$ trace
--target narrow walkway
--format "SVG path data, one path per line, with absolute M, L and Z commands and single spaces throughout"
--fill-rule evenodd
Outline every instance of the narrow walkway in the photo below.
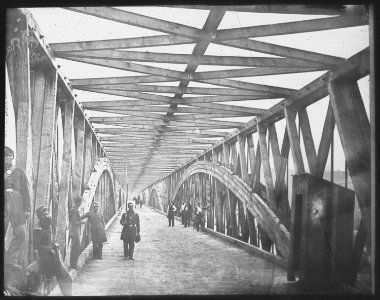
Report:
M 188 295 L 233 294 L 288 294 L 290 286 L 286 282 L 286 270 L 262 258 L 254 256 L 246 251 L 231 245 L 209 234 L 195 231 L 191 228 L 184 228 L 177 220 L 174 227 L 168 227 L 167 217 L 158 213 L 152 209 L 144 206 L 135 210 L 140 214 L 141 224 L 141 242 L 136 245 L 134 261 L 124 260 L 122 243 L 120 236 L 122 227 L 119 222 L 122 214 L 118 215 L 108 231 L 108 242 L 104 244 L 103 253 L 103 260 L 89 260 L 78 273 L 73 285 L 73 295 L 77 296 L 116 295 Z

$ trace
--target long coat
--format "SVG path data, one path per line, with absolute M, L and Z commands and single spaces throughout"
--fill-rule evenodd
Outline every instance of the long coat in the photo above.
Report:
M 90 222 L 90 226 L 92 242 L 95 243 L 102 243 L 103 239 L 105 236 L 105 228 L 104 230 L 105 225 L 103 216 L 101 212 L 100 211 L 96 212 L 92 210 L 82 216 L 82 219 L 89 217 L 88 218 Z
M 140 232 L 140 225 L 139 216 L 137 213 L 128 211 L 127 212 L 123 214 L 120 223 L 123 227 L 120 239 L 124 241 L 134 241 L 136 237 L 136 232 Z
M 22 169 L 12 166 L 10 170 L 4 174 L 5 194 L 5 216 L 10 222 L 13 228 L 26 223 L 25 212 L 30 212 L 31 208 L 29 194 L 28 181 L 24 172 Z

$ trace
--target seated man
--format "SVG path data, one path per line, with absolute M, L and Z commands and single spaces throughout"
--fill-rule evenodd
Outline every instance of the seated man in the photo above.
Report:
M 41 274 L 50 279 L 54 276 L 56 276 L 58 282 L 62 293 L 65 296 L 72 296 L 72 278 L 64 265 L 58 247 L 59 245 L 54 243 L 52 240 L 51 223 L 52 221 L 47 208 L 45 206 L 41 206 L 35 211 L 39 220 L 39 226 L 41 227 L 34 230 L 34 249 L 38 250 L 38 253 L 40 269 Z

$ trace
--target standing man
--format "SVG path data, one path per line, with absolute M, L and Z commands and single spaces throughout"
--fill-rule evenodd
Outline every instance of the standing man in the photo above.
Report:
M 127 212 L 123 214 L 120 223 L 123 227 L 120 239 L 123 240 L 124 246 L 124 258 L 127 259 L 134 260 L 133 256 L 135 244 L 136 236 L 140 237 L 140 226 L 139 215 L 133 211 L 134 206 L 133 202 L 127 202 Z
M 142 208 L 142 200 L 140 199 L 140 195 L 138 195 L 138 201 L 140 205 L 140 208 Z
M 104 219 L 102 214 L 99 210 L 99 205 L 96 201 L 93 204 L 93 210 L 91 210 L 80 218 L 83 219 L 88 218 L 90 223 L 91 235 L 92 240 L 93 244 L 93 259 L 103 259 L 102 256 L 103 241 L 104 241 L 106 236 L 105 229 L 105 224 Z
M 186 224 L 185 223 L 185 203 L 183 200 L 180 210 L 182 225 Z
M 193 210 L 193 208 L 190 202 L 191 201 L 187 201 L 185 208 L 185 226 L 183 227 L 190 227 L 190 223 Z
M 201 224 L 202 214 L 202 210 L 201 203 L 202 202 L 198 201 L 196 206 L 195 207 L 195 213 L 194 224 L 197 231 L 199 231 L 199 225 Z
M 136 204 L 137 199 L 136 196 L 134 196 L 132 202 L 133 200 L 133 204 L 135 208 L 137 207 Z
M 81 268 L 77 265 L 79 254 L 80 256 L 80 241 L 81 221 L 81 217 L 78 210 L 82 202 L 82 198 L 78 196 L 77 195 L 74 199 L 74 204 L 72 208 L 70 209 L 69 214 L 69 239 L 71 239 L 71 243 L 70 264 L 70 268 L 79 270 Z
M 197 231 L 199 231 L 199 225 L 201 225 L 202 232 L 203 230 L 204 232 L 205 222 L 205 215 L 204 217 L 205 212 L 210 206 L 209 202 L 206 206 L 201 206 L 201 201 L 198 201 L 195 210 L 195 226 Z
M 6 251 L 4 258 L 4 262 L 9 264 L 16 265 L 20 251 L 25 240 L 26 232 L 26 224 L 30 216 L 30 211 L 31 211 L 29 194 L 28 183 L 25 173 L 23 170 L 17 167 L 13 166 L 14 153 L 12 149 L 6 146 L 4 147 L 4 183 L 5 193 L 4 198 L 5 202 L 4 221 L 4 237 L 7 231 L 9 223 L 11 223 L 13 230 L 13 236 L 8 251 Z
M 169 227 L 172 226 L 174 227 L 174 214 L 176 210 L 176 206 L 175 208 L 173 201 L 169 202 L 167 216 L 169 221 L 169 225 L 168 225 Z

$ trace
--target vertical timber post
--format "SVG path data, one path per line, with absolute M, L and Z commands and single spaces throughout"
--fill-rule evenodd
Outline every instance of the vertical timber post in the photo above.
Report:
M 328 83 L 330 98 L 337 127 L 353 185 L 356 193 L 362 216 L 354 246 L 354 255 L 353 259 L 354 263 L 352 278 L 354 281 L 358 271 L 362 252 L 365 244 L 370 258 L 371 255 L 371 181 L 370 124 L 364 106 L 357 81 L 347 76 L 334 77 L 333 72 Z
M 69 187 L 71 172 L 72 155 L 71 151 L 72 133 L 73 122 L 74 114 L 74 100 L 71 98 L 66 98 L 64 105 L 64 112 L 65 116 L 64 120 L 63 141 L 63 152 L 61 173 L 60 184 L 59 201 L 58 205 L 57 228 L 56 239 L 60 246 L 61 251 L 63 251 L 62 256 L 64 257 L 65 250 L 65 246 L 67 246 L 66 239 L 66 230 L 67 226 L 66 222 L 68 207 Z
M 72 180 L 72 186 L 73 194 L 81 197 L 82 193 L 83 167 L 84 137 L 85 124 L 85 120 L 82 112 L 79 107 L 75 104 L 74 115 L 74 123 L 75 145 L 75 157 L 74 170 Z

